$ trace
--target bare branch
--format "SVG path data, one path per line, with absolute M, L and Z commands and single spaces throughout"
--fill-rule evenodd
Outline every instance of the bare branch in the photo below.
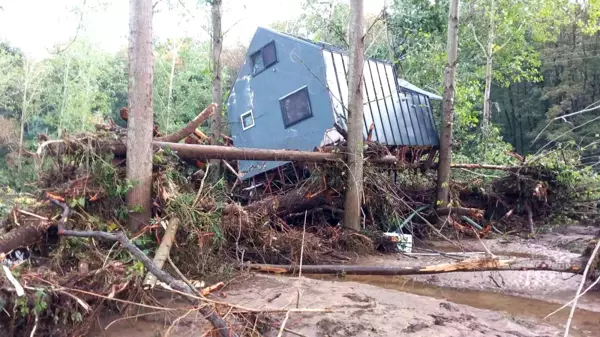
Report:
M 486 49 L 480 41 L 477 36 L 475 29 L 473 25 L 470 25 L 475 40 L 482 50 L 485 56 L 487 57 L 487 51 Z
M 593 103 L 586 108 L 582 110 L 565 115 L 559 116 L 552 119 L 553 121 L 555 120 L 562 119 L 583 113 L 590 112 L 595 110 L 600 109 L 600 101 L 597 101 Z M 592 105 L 596 105 L 592 107 L 591 108 Z
M 500 46 L 495 52 L 497 52 L 504 48 L 512 39 L 515 35 L 516 34 L 514 34 L 510 36 L 505 43 Z M 517 33 L 520 32 L 524 25 L 524 23 L 521 23 L 520 27 L 517 29 Z

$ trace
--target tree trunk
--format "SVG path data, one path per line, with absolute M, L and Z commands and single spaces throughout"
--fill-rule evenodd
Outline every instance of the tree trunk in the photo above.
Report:
M 24 85 L 22 98 L 21 115 L 20 132 L 18 157 L 19 161 L 19 167 L 21 167 L 21 159 L 24 142 L 24 138 L 25 126 L 27 114 L 27 108 L 28 102 L 27 95 L 29 83 L 30 74 L 29 73 L 29 68 L 26 60 L 26 67 L 24 75 Z
M 63 89 L 62 96 L 60 113 L 59 118 L 59 126 L 57 132 L 59 139 L 62 135 L 63 123 L 64 119 L 64 115 L 66 107 L 68 100 L 68 86 L 69 76 L 70 64 L 72 57 L 68 57 L 65 69 L 63 79 Z
M 129 223 L 130 229 L 135 230 L 150 223 L 151 210 L 152 139 L 153 133 L 153 57 L 152 34 L 152 0 L 130 0 L 129 73 L 129 110 L 127 134 L 127 178 L 133 185 L 127 196 L 127 202 L 130 212 Z
M 512 116 L 510 124 L 512 136 L 514 143 L 518 153 L 525 153 L 518 147 L 517 142 L 517 124 L 516 107 L 513 92 L 513 84 L 510 84 L 507 89 L 508 93 L 509 103 L 511 110 Z M 508 109 L 505 109 L 506 115 L 507 115 L 507 119 L 509 118 Z
M 439 157 L 438 168 L 437 188 L 436 207 L 444 207 L 448 203 L 449 193 L 449 182 L 451 170 L 452 142 L 454 107 L 455 81 L 457 62 L 459 19 L 459 0 L 451 0 L 448 21 L 447 60 L 445 72 L 445 81 L 442 123 L 441 124 Z
M 361 217 L 361 200 L 363 192 L 363 136 L 362 132 L 363 114 L 363 90 L 362 83 L 364 63 L 364 4 L 363 0 L 351 0 L 351 16 L 349 24 L 349 40 L 350 44 L 349 69 L 349 84 L 348 82 L 349 96 L 348 100 L 349 104 L 347 129 L 348 129 L 348 170 L 344 217 L 343 222 L 344 227 L 356 230 L 360 229 Z
M 171 52 L 171 56 L 172 56 L 170 73 L 169 78 L 168 96 L 167 100 L 167 104 L 166 129 L 169 130 L 171 122 L 171 113 L 173 93 L 173 86 L 175 74 L 176 63 L 177 61 L 180 44 L 173 42 L 173 46 Z
M 493 48 L 493 44 L 495 39 L 494 24 L 495 8 L 495 1 L 491 0 L 491 4 L 489 13 L 490 17 L 489 29 L 488 38 L 486 49 L 486 56 L 485 83 L 483 114 L 482 126 L 486 128 L 490 125 L 492 112 L 491 111 L 491 87 L 492 81 L 493 59 L 494 52 Z
M 217 105 L 215 113 L 212 115 L 211 128 L 211 145 L 218 145 L 221 139 L 222 125 L 221 117 L 222 105 L 222 70 L 221 61 L 222 39 L 222 29 L 221 25 L 222 11 L 222 0 L 212 0 L 212 61 L 213 83 L 213 100 Z M 209 175 L 210 181 L 216 182 L 219 178 L 221 174 L 221 169 L 220 160 L 215 160 L 210 161 L 211 167 Z
M 492 76 L 493 62 L 493 58 L 491 55 L 486 57 L 485 83 L 484 100 L 484 104 L 482 124 L 483 127 L 486 128 L 490 125 L 492 112 L 491 111 L 491 92 Z M 491 40 L 488 44 L 488 53 L 492 47 Z

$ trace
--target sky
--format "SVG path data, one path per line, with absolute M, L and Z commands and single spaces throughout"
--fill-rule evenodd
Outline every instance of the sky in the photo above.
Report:
M 46 57 L 53 46 L 66 45 L 75 38 L 86 38 L 103 50 L 114 52 L 127 45 L 127 37 L 129 26 L 129 0 L 0 0 L 0 39 L 8 42 L 24 51 L 29 57 L 40 58 Z M 227 33 L 224 38 L 224 45 L 242 44 L 246 46 L 258 26 L 269 26 L 272 22 L 292 19 L 302 11 L 302 0 L 223 0 L 223 31 Z M 195 9 L 195 0 L 159 0 L 153 20 L 154 37 L 162 40 L 172 37 L 188 36 L 203 39 L 209 38 L 206 29 L 210 26 L 210 12 L 204 9 Z M 368 13 L 377 13 L 383 8 L 385 0 L 366 0 L 364 10 Z M 345 2 L 349 0 L 335 0 Z

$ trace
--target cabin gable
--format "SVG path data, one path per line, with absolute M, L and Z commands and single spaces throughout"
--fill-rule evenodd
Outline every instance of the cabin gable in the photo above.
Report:
M 320 145 L 327 128 L 333 127 L 333 118 L 329 93 L 326 85 L 325 68 L 320 47 L 264 28 L 259 28 L 253 38 L 243 65 L 233 86 L 227 104 L 228 117 L 233 140 L 237 146 L 251 148 L 311 150 Z M 245 179 L 282 165 L 284 162 L 239 161 L 239 168 Z
M 334 127 L 336 123 L 343 128 L 347 128 L 348 72 L 349 60 L 346 52 L 329 45 L 287 35 L 264 28 L 258 28 L 249 46 L 245 61 L 231 90 L 227 105 L 227 110 L 232 137 L 236 146 L 245 148 L 281 149 L 311 151 L 320 146 L 338 141 L 341 137 Z M 391 147 L 410 147 L 429 148 L 439 146 L 439 137 L 433 116 L 431 99 L 440 99 L 437 95 L 429 93 L 399 78 L 390 63 L 366 58 L 363 73 L 364 104 L 363 137 Z M 257 161 L 239 161 L 239 169 L 243 179 L 247 179 L 280 166 L 287 162 Z

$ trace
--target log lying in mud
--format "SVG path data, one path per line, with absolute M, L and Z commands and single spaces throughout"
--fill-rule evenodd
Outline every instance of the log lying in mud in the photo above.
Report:
M 371 266 L 349 265 L 302 265 L 302 272 L 306 274 L 336 274 L 359 275 L 385 275 L 389 276 L 435 274 L 455 272 L 507 271 L 528 271 L 532 270 L 541 271 L 551 271 L 565 273 L 578 274 L 582 272 L 584 263 L 579 260 L 562 263 L 552 262 L 548 260 L 512 259 L 489 259 L 471 258 L 459 262 L 434 265 L 402 267 L 400 266 Z M 290 265 L 245 264 L 241 268 L 259 272 L 282 274 L 293 274 L 298 272 L 298 266 Z

